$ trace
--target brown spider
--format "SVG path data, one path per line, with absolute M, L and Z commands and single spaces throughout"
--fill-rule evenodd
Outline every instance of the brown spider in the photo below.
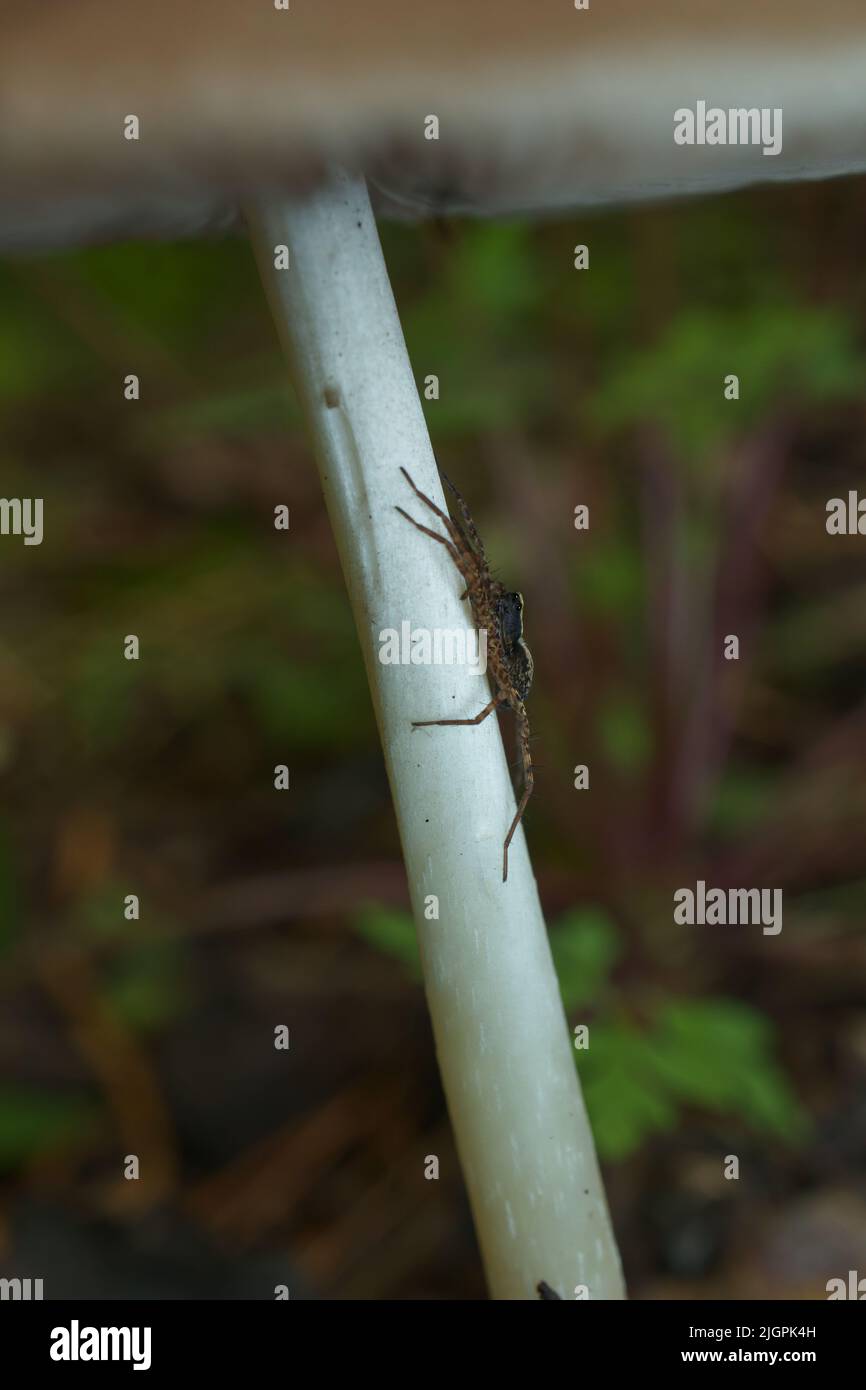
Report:
M 511 709 L 516 716 L 518 741 L 523 765 L 523 792 L 504 842 L 503 855 L 503 882 L 507 880 L 509 847 L 533 790 L 533 772 L 530 753 L 530 727 L 524 704 L 532 683 L 533 660 L 523 637 L 523 598 L 520 593 L 508 591 L 491 575 L 482 542 L 462 495 L 443 472 L 442 477 L 457 501 L 465 528 L 420 491 L 405 468 L 400 469 L 418 498 L 441 520 L 448 534 L 444 536 L 418 522 L 400 507 L 395 509 L 419 530 L 445 546 L 465 584 L 462 600 L 468 596 L 477 630 L 486 630 L 487 662 L 494 689 L 493 697 L 475 718 L 413 721 L 413 728 L 435 725 L 478 725 L 496 709 Z

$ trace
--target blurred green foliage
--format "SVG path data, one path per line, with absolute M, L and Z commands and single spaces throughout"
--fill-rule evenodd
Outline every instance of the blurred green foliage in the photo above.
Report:
M 191 999 L 187 978 L 188 950 L 174 923 L 162 912 L 158 922 L 126 919 L 122 912 L 127 889 L 116 880 L 110 879 L 83 899 L 74 914 L 75 937 L 114 948 L 103 972 L 103 998 L 121 1022 L 137 1033 L 159 1030 L 190 1007 Z
M 702 465 L 712 451 L 789 404 L 851 399 L 862 393 L 866 377 L 854 322 L 843 309 L 813 309 L 798 303 L 775 305 L 760 303 L 739 311 L 718 312 L 704 308 L 682 312 L 656 341 L 644 349 L 625 353 L 623 359 L 596 391 L 590 409 L 593 419 L 607 430 L 653 419 L 661 426 L 683 456 Z M 722 386 L 731 372 L 739 377 L 739 400 L 726 401 Z
M 625 534 L 610 530 L 593 537 L 593 543 L 580 568 L 579 576 L 575 576 L 575 588 L 579 589 L 580 599 L 594 615 L 621 621 L 640 622 L 643 616 L 645 597 L 645 579 L 640 556 Z
M 683 1105 L 692 1105 L 721 1117 L 739 1119 L 755 1130 L 789 1142 L 803 1137 L 806 1120 L 772 1054 L 772 1031 L 766 1019 L 749 1007 L 731 999 L 674 999 L 658 1005 L 648 1028 L 616 1016 L 590 1025 L 588 1049 L 577 1053 L 586 1101 L 600 1153 L 610 1159 L 626 1158 L 652 1133 L 675 1128 Z
M 248 245 L 230 238 L 210 243 L 113 245 L 0 267 L 0 400 L 6 421 L 5 493 L 29 495 L 36 468 L 50 509 L 51 545 L 5 549 L 2 750 L 17 807 L 0 826 L 0 948 L 9 956 L 32 905 L 40 922 L 59 914 L 50 861 L 56 828 L 80 787 L 112 809 L 119 849 L 99 888 L 75 900 L 64 927 L 108 956 L 104 997 L 132 1031 L 166 1028 L 193 1005 L 188 952 L 166 936 L 184 926 L 159 913 L 166 940 L 146 940 L 118 918 L 124 851 L 177 852 L 192 879 L 316 868 L 337 878 L 345 861 L 397 849 L 371 711 L 362 663 L 310 456 Z M 381 232 L 417 380 L 437 374 L 441 398 L 422 402 L 439 457 L 467 494 L 492 553 L 545 599 L 533 612 L 540 775 L 529 828 L 538 870 L 568 863 L 575 897 L 594 894 L 598 842 L 620 835 L 654 819 L 640 799 L 661 740 L 649 688 L 653 564 L 642 542 L 640 439 L 650 432 L 671 450 L 672 491 L 687 482 L 669 543 L 686 605 L 726 545 L 718 509 L 733 444 L 787 413 L 823 430 L 829 418 L 863 410 L 865 288 L 852 276 L 834 287 L 830 217 L 816 268 L 812 223 L 784 250 L 777 192 L 567 219 L 557 223 L 473 222 L 446 229 L 385 225 Z M 803 1134 L 803 1115 L 775 1059 L 774 1029 L 758 1007 L 735 1002 L 707 969 L 665 991 L 626 968 L 635 939 L 662 981 L 669 962 L 652 914 L 627 934 L 612 909 L 580 905 L 554 922 L 550 942 L 567 1011 L 590 1026 L 590 1049 L 575 1053 L 601 1153 L 619 1159 L 680 1122 L 690 1107 L 790 1140 Z M 771 712 L 752 722 L 708 791 L 706 819 L 682 851 L 700 861 L 708 846 L 753 844 L 792 804 L 782 769 L 837 709 L 837 666 L 847 662 L 854 701 L 861 698 L 866 626 L 863 581 L 835 559 L 823 567 L 811 522 L 780 549 L 781 597 L 767 613 L 759 644 L 760 695 Z M 794 918 L 837 932 L 857 929 L 866 901 L 863 871 L 823 864 L 807 834 L 841 806 L 862 826 L 854 788 L 845 802 L 834 784 L 789 833 L 790 857 L 816 866 Z M 85 1103 L 10 1087 L 0 1093 L 0 1160 L 10 1166 L 91 1122 Z M 421 980 L 415 929 L 407 913 L 348 899 L 343 913 L 363 940 Z M 578 757 L 608 763 L 624 785 L 611 826 L 545 788 Z M 289 751 L 307 781 L 288 837 L 261 770 Z M 611 877 L 598 896 L 611 904 L 655 901 L 639 872 Z M 270 534 L 270 506 L 292 500 L 290 545 Z M 592 528 L 563 544 L 571 506 L 592 503 Z M 122 403 L 120 363 L 142 375 L 142 401 Z M 832 438 L 816 447 L 812 486 L 825 489 L 823 466 L 837 459 Z M 118 658 L 126 631 L 143 639 L 139 664 Z M 784 496 L 787 517 L 809 513 L 808 490 Z M 352 820 L 343 776 L 368 797 Z M 573 246 L 591 245 L 591 270 L 572 270 Z M 836 221 L 857 226 L 857 189 Z M 724 376 L 739 375 L 740 400 L 724 400 Z M 863 761 L 853 749 L 846 774 L 854 784 Z M 844 847 L 851 825 L 824 838 Z
M 716 787 L 708 815 L 708 825 L 715 834 L 726 837 L 733 837 L 771 817 L 780 793 L 778 771 L 738 766 L 732 763 L 723 772 Z
M 690 1105 L 717 1116 L 741 1120 L 755 1131 L 791 1142 L 804 1136 L 806 1119 L 773 1055 L 773 1030 L 768 1020 L 743 1003 L 725 998 L 663 999 L 648 997 L 643 1006 L 649 1021 L 635 1022 L 611 976 L 623 949 L 616 925 L 600 908 L 571 909 L 553 925 L 550 935 L 551 948 L 565 1007 L 573 1018 L 577 1009 L 591 1010 L 588 1048 L 576 1048 L 576 1059 L 599 1154 L 610 1161 L 629 1157 L 651 1134 L 672 1129 L 678 1123 L 683 1106 Z M 421 976 L 417 939 L 411 916 L 370 903 L 355 916 L 354 927 L 369 944 L 400 962 L 416 982 Z
M 420 381 L 431 371 L 440 377 L 440 400 L 424 404 L 432 427 L 442 437 L 525 424 L 547 400 L 550 388 L 543 355 L 539 352 L 537 325 L 541 307 L 545 269 L 535 250 L 531 230 L 526 224 L 500 222 L 468 225 L 457 243 L 439 260 L 435 282 L 402 313 L 407 345 Z
M 413 981 L 420 981 L 422 977 L 420 955 L 413 918 L 407 913 L 388 909 L 381 904 L 369 903 L 362 906 L 354 917 L 353 925 L 358 934 L 373 947 L 401 963 Z
M 630 692 L 622 691 L 612 694 L 599 716 L 599 730 L 601 744 L 612 764 L 623 772 L 634 773 L 644 765 L 650 753 L 652 738 L 644 708 Z
M 622 949 L 616 928 L 607 915 L 598 908 L 586 907 L 573 909 L 560 918 L 550 936 L 551 949 L 564 1004 L 568 1011 L 598 1002 Z
M 86 1138 L 96 1123 L 97 1111 L 92 1104 L 78 1097 L 56 1095 L 39 1088 L 20 1085 L 3 1085 L 0 1089 L 0 1171 L 10 1171 L 37 1155 L 57 1145 Z
M 134 1031 L 147 1032 L 162 1028 L 174 1018 L 183 1014 L 189 1008 L 190 1000 L 185 980 L 183 953 L 174 941 L 143 941 L 124 952 L 108 974 L 104 990 L 104 998 L 120 1020 Z

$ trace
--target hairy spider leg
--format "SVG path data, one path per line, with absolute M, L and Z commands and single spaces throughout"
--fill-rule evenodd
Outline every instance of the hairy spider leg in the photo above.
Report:
M 460 572 L 468 583 L 468 577 L 465 573 L 463 567 L 456 558 L 455 552 L 459 552 L 461 544 L 467 545 L 466 537 L 452 517 L 446 512 L 441 509 L 425 494 L 416 485 L 406 469 L 401 466 L 400 470 L 412 488 L 416 495 L 444 524 L 453 545 L 452 556 L 457 564 Z M 434 535 L 438 539 L 444 539 L 416 523 L 412 523 L 429 535 Z M 471 547 L 467 548 L 472 555 Z M 409 516 L 404 511 L 402 515 Z
M 456 522 L 433 503 L 426 495 L 422 493 L 406 470 L 401 467 L 401 471 L 417 495 L 445 524 L 452 539 L 448 539 L 419 523 L 400 507 L 396 505 L 395 509 L 418 529 L 427 535 L 445 545 L 458 571 L 467 583 L 459 598 L 463 601 L 469 596 L 468 577 L 459 549 L 453 538 L 458 535 L 466 548 L 467 553 L 474 560 L 478 559 L 467 537 Z
M 413 728 L 437 725 L 476 725 L 483 721 L 498 706 L 495 696 L 476 717 L 464 719 L 444 719 L 425 721 L 412 721 Z
M 447 538 L 418 522 L 400 507 L 395 505 L 395 509 L 417 529 L 445 546 L 458 569 L 461 574 L 463 573 L 460 557 L 455 545 Z
M 440 468 L 440 475 L 456 499 L 471 541 L 474 545 L 480 558 L 486 563 L 486 555 L 483 543 L 464 499 L 457 487 Z
M 530 750 L 530 728 L 523 702 L 513 705 L 517 721 L 517 731 L 523 765 L 524 783 L 524 790 L 504 843 L 503 854 L 503 882 L 507 881 L 508 867 L 508 852 L 510 844 L 521 820 L 533 790 L 534 781 Z

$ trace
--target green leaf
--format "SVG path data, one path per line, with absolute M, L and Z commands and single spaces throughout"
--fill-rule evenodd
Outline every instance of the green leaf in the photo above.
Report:
M 610 1159 L 622 1158 L 637 1150 L 650 1134 L 674 1127 L 683 1104 L 697 1105 L 708 1111 L 738 1117 L 756 1129 L 791 1142 L 805 1133 L 805 1117 L 771 1054 L 772 1031 L 769 1021 L 756 1011 L 737 1001 L 719 998 L 702 1000 L 669 1000 L 658 1009 L 654 1024 L 645 1030 L 623 1019 L 590 1024 L 588 1049 L 575 1052 L 588 1110 L 600 1155 Z
M 677 1107 L 654 1072 L 643 1034 L 627 1021 L 591 1024 L 588 1049 L 575 1051 L 593 1132 L 600 1155 L 607 1159 L 621 1159 L 634 1152 L 650 1134 L 672 1128 L 677 1120 Z
M 725 1113 L 737 1114 L 756 1127 L 793 1139 L 803 1131 L 804 1117 L 771 1053 L 772 1030 L 768 1019 L 739 1001 L 720 999 L 667 1002 L 659 1012 L 657 1026 L 650 1038 L 650 1050 L 657 1075 L 677 1098 Z

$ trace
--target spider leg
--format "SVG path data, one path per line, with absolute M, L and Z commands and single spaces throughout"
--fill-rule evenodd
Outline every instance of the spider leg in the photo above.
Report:
M 496 707 L 496 700 L 494 697 L 476 717 L 467 719 L 445 719 L 425 721 L 412 721 L 413 728 L 437 725 L 476 725 L 483 721 Z
M 459 526 L 449 514 L 440 508 L 425 494 L 416 485 L 406 469 L 401 466 L 400 470 L 412 488 L 418 498 L 441 520 L 457 550 L 465 548 L 473 560 L 477 558 Z
M 521 704 L 514 707 L 517 718 L 517 729 L 523 766 L 524 790 L 505 840 L 503 850 L 503 882 L 507 881 L 508 867 L 508 852 L 510 844 L 521 820 L 533 790 L 534 780 L 530 749 L 530 729 L 524 706 Z
M 463 573 L 461 561 L 456 547 L 451 540 L 418 522 L 400 507 L 395 505 L 395 509 L 417 529 L 433 539 L 443 544 L 447 549 L 458 570 Z
M 440 475 L 456 499 L 465 525 L 472 542 L 480 556 L 486 559 L 483 543 L 472 518 L 467 505 L 462 495 L 456 486 L 440 468 Z

